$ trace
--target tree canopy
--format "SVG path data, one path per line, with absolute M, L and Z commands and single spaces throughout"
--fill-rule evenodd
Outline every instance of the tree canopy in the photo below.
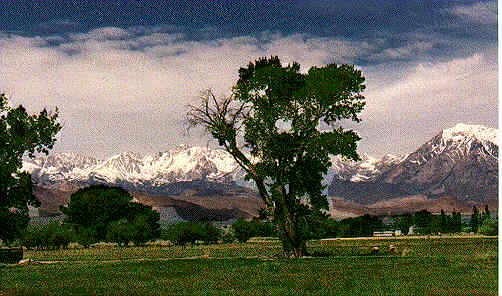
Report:
M 31 176 L 25 172 L 21 172 L 23 156 L 27 155 L 32 158 L 38 153 L 48 154 L 49 150 L 53 148 L 57 134 L 62 126 L 57 122 L 58 112 L 57 107 L 54 113 L 49 113 L 45 108 L 38 114 L 29 115 L 24 107 L 20 105 L 16 108 L 9 107 L 7 97 L 1 93 L 0 98 L 0 239 L 8 241 L 17 238 L 22 230 L 26 228 L 29 221 L 28 205 L 39 206 L 39 202 L 33 194 Z
M 226 149 L 246 172 L 246 178 L 254 181 L 260 194 L 279 229 L 279 236 L 283 244 L 284 251 L 295 256 L 301 256 L 306 253 L 305 244 L 309 237 L 311 221 L 322 210 L 328 210 L 327 198 L 322 192 L 325 187 L 322 183 L 323 176 L 331 165 L 330 155 L 341 155 L 349 159 L 358 160 L 357 143 L 360 139 L 356 132 L 344 129 L 337 123 L 342 120 L 360 121 L 358 115 L 363 110 L 365 103 L 361 92 L 365 89 L 362 73 L 351 65 L 341 65 L 331 64 L 321 67 L 312 66 L 307 73 L 301 73 L 299 64 L 295 62 L 286 66 L 282 65 L 278 57 L 259 58 L 245 67 L 239 69 L 239 77 L 231 96 L 218 100 L 210 90 L 203 95 L 201 105 L 191 106 L 187 116 L 191 126 L 201 126 Z
M 141 243 L 160 236 L 159 214 L 151 209 L 151 207 L 138 203 L 132 201 L 132 197 L 128 191 L 118 187 L 110 187 L 103 185 L 95 185 L 80 189 L 71 195 L 70 203 L 65 207 L 62 205 L 61 210 L 67 217 L 64 222 L 75 226 L 77 233 L 92 237 L 88 239 L 90 243 L 96 241 L 103 241 L 107 240 L 107 231 L 111 230 L 118 231 L 118 229 L 110 228 L 109 225 L 116 226 L 120 225 L 129 226 L 124 228 L 127 232 L 126 234 L 130 240 L 135 240 Z M 124 223 L 115 222 L 122 220 Z M 144 232 L 147 236 L 142 236 Z

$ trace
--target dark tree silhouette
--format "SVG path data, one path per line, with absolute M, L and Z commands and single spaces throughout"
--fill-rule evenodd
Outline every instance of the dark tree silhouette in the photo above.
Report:
M 0 240 L 9 241 L 18 238 L 21 232 L 27 227 L 29 220 L 28 205 L 39 206 L 40 204 L 33 194 L 31 176 L 25 172 L 20 172 L 23 156 L 27 155 L 33 158 L 37 152 L 47 154 L 52 149 L 61 126 L 56 120 L 58 116 L 58 110 L 51 114 L 44 109 L 37 115 L 29 115 L 21 104 L 15 109 L 7 105 L 8 101 L 5 95 L 1 93 L 0 98 Z
M 473 213 L 471 216 L 470 224 L 471 226 L 471 230 L 476 233 L 479 229 L 479 213 L 477 208 L 475 207 L 477 206 L 473 206 Z

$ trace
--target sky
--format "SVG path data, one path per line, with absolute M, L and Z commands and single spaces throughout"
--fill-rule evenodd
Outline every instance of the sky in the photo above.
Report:
M 360 123 L 342 122 L 342 126 L 355 130 L 361 137 L 357 151 L 376 157 L 386 154 L 408 154 L 444 129 L 463 123 L 498 128 L 498 30 L 496 1 L 184 1 L 0 1 L 0 92 L 7 95 L 11 106 L 24 105 L 30 113 L 58 108 L 63 129 L 53 150 L 57 152 L 79 152 L 102 159 L 124 151 L 131 151 L 143 154 L 165 151 L 182 144 L 217 147 L 217 143 L 198 129 L 185 134 L 187 105 L 199 103 L 201 91 L 210 88 L 219 96 L 228 96 L 238 77 L 238 69 L 261 57 L 277 55 L 284 65 L 297 61 L 303 73 L 313 66 L 321 66 L 331 63 L 356 65 L 366 78 L 364 95 L 367 103 Z

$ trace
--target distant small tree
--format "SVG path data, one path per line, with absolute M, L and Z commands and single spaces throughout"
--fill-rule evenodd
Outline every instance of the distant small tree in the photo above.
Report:
M 483 224 L 484 221 L 491 219 L 491 215 L 489 210 L 488 205 L 485 205 L 485 209 L 483 214 L 482 217 L 482 223 L 479 224 Z
M 203 227 L 204 231 L 203 236 L 203 240 L 205 244 L 213 244 L 218 242 L 222 235 L 220 230 L 210 222 L 205 222 L 207 223 L 203 223 Z
M 449 232 L 448 225 L 448 218 L 445 213 L 443 209 L 441 209 L 440 224 L 440 230 L 442 233 L 446 233 Z
M 383 230 L 384 226 L 382 220 L 377 217 L 366 214 L 365 216 L 347 218 L 340 221 L 340 224 L 348 226 L 349 227 L 340 227 L 345 230 L 343 230 L 343 236 L 348 237 L 365 237 L 372 236 L 374 231 L 379 231 Z
M 426 210 L 422 210 L 415 213 L 415 220 L 416 224 L 420 231 L 426 234 L 432 233 L 431 232 L 431 228 L 433 220 L 433 216 L 432 213 L 431 213 Z
M 489 205 L 485 205 L 485 215 L 490 218 L 491 216 L 488 206 Z
M 339 223 L 335 219 L 329 218 L 326 223 L 325 238 L 334 238 L 339 236 L 340 234 Z
M 395 228 L 399 230 L 405 235 L 407 235 L 409 231 L 410 227 L 414 225 L 414 218 L 412 214 L 408 213 L 403 215 L 399 216 L 393 218 L 393 223 Z
M 317 218 L 315 222 L 311 224 L 312 234 L 311 236 L 313 239 L 332 238 L 336 237 L 341 234 L 339 223 L 334 219 L 326 215 L 325 216 Z
M 471 231 L 477 233 L 479 229 L 479 213 L 477 208 L 475 207 L 477 206 L 473 206 L 473 214 L 472 212 L 470 223 Z
M 495 236 L 498 235 L 498 220 L 497 220 L 488 219 L 484 221 L 480 228 L 480 232 L 485 235 L 491 236 Z
M 233 223 L 235 224 L 232 224 L 232 228 L 234 232 L 234 235 L 238 241 L 242 243 L 246 242 L 253 236 L 255 231 L 254 231 L 252 223 L 241 218 L 240 218 Z
M 462 222 L 461 213 L 459 212 L 454 211 L 452 214 L 453 225 L 452 228 L 454 233 L 458 233 L 462 232 Z

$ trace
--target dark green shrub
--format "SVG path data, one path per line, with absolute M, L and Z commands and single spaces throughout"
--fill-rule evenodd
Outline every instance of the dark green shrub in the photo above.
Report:
M 221 238 L 222 238 L 223 243 L 233 243 L 235 240 L 235 238 L 232 232 L 228 231 L 223 233 Z
M 49 224 L 43 225 L 34 226 L 30 225 L 22 232 L 21 241 L 22 245 L 29 249 L 35 248 L 40 249 L 52 249 L 67 248 L 69 243 L 76 240 L 73 229 L 68 225 L 62 225 L 57 222 L 54 222 Z
M 21 244 L 28 249 L 39 248 L 41 247 L 41 237 L 39 229 L 35 226 L 29 225 L 23 232 L 21 236 Z
M 330 218 L 329 218 L 322 222 L 320 229 L 318 229 L 316 234 L 314 234 L 314 238 L 319 238 L 317 239 L 326 238 L 334 238 L 338 236 L 341 232 L 339 223 L 334 219 Z
M 161 238 L 165 240 L 168 240 L 177 245 L 184 246 L 189 243 L 194 245 L 196 241 L 201 241 L 205 244 L 210 244 L 217 243 L 222 237 L 222 231 L 212 224 L 213 223 L 207 222 L 200 223 L 194 222 L 182 222 L 176 224 L 170 225 L 167 229 L 162 231 Z
M 182 223 L 173 224 L 166 230 L 165 237 L 172 242 L 177 245 L 185 246 L 186 244 L 190 243 L 193 245 L 198 240 L 204 241 L 205 237 L 205 230 L 200 223 L 190 222 L 180 222 Z
M 241 218 L 239 218 L 232 226 L 235 238 L 240 242 L 242 243 L 246 242 L 254 235 L 255 231 L 252 223 Z
M 0 248 L 0 263 L 13 264 L 17 263 L 21 260 L 23 259 L 23 249 L 21 248 Z
M 262 221 L 257 219 L 253 219 L 251 222 L 251 227 L 253 230 L 252 236 L 263 237 L 276 237 L 277 235 L 276 227 L 272 222 L 268 221 Z
M 56 223 L 50 226 L 50 236 L 49 240 L 50 244 L 50 247 L 59 249 L 60 248 L 66 249 L 68 247 L 69 243 L 76 240 L 73 229 L 68 225 Z
M 491 236 L 495 236 L 498 235 L 498 220 L 496 220 L 486 219 L 483 223 L 480 228 L 480 232 L 485 235 Z
M 97 242 L 97 234 L 96 230 L 91 227 L 90 228 L 86 228 L 80 227 L 77 232 L 76 237 L 77 242 L 85 248 L 87 248 L 92 244 Z
M 205 222 L 207 223 L 202 224 L 203 230 L 203 237 L 202 239 L 205 244 L 213 244 L 217 243 L 221 236 L 221 231 L 211 223 L 209 222 Z

